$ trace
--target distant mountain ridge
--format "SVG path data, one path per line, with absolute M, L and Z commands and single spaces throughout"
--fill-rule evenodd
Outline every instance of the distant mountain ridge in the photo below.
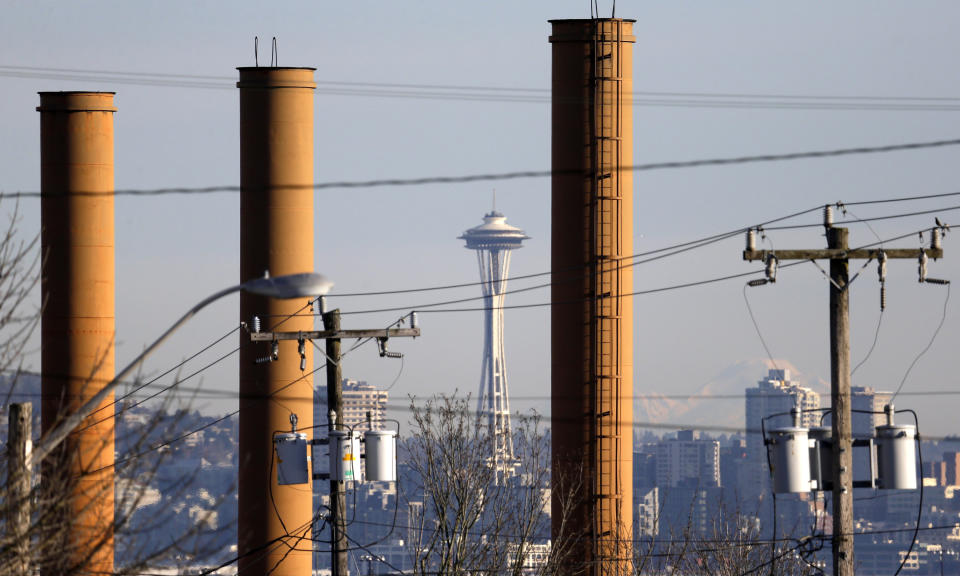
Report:
M 738 362 L 726 368 L 706 382 L 695 392 L 689 395 L 669 395 L 646 392 L 641 385 L 635 388 L 635 422 L 638 428 L 644 428 L 646 423 L 651 428 L 702 428 L 708 431 L 721 433 L 738 431 L 744 429 L 745 390 L 756 385 L 774 367 L 770 359 L 752 359 Z M 806 375 L 787 360 L 776 359 L 776 367 L 790 370 L 791 379 L 822 394 L 829 389 L 829 383 L 814 375 Z

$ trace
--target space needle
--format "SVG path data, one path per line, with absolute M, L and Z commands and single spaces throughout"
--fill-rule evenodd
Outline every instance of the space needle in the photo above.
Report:
M 498 478 L 511 476 L 516 466 L 511 433 L 508 387 L 505 362 L 503 331 L 503 308 L 507 284 L 511 251 L 520 248 L 523 241 L 529 238 L 521 229 L 507 224 L 505 215 L 497 211 L 494 204 L 494 209 L 483 217 L 483 224 L 467 230 L 458 239 L 465 240 L 465 247 L 477 253 L 484 304 L 484 347 L 477 413 L 486 418 L 493 442 L 490 460 Z

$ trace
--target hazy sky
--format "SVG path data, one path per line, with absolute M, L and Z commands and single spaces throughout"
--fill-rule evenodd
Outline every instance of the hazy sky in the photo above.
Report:
M 261 36 L 260 64 L 269 62 L 269 38 L 277 36 L 281 66 L 316 66 L 315 176 L 318 181 L 361 180 L 550 169 L 550 19 L 589 17 L 589 2 L 120 2 L 4 2 L 0 25 L 0 191 L 39 190 L 39 90 L 116 90 L 116 188 L 230 185 L 239 183 L 238 99 L 235 67 L 253 65 L 253 36 Z M 909 109 L 864 109 L 904 103 L 865 97 L 960 98 L 960 76 L 954 71 L 960 6 L 954 2 L 854 2 L 817 5 L 805 2 L 621 2 L 616 15 L 635 19 L 634 90 L 686 94 L 681 96 L 637 95 L 662 102 L 635 107 L 635 163 L 802 151 L 960 138 L 960 100 L 907 101 Z M 495 187 L 498 208 L 532 237 L 512 259 L 514 276 L 549 269 L 549 178 L 486 183 L 319 191 L 316 195 L 316 268 L 337 282 L 330 302 L 346 313 L 480 295 L 480 287 L 386 297 L 336 298 L 336 293 L 411 288 L 475 281 L 476 258 L 455 238 L 488 212 Z M 743 227 L 822 204 L 955 192 L 958 147 L 878 155 L 639 173 L 635 178 L 635 251 L 640 252 Z M 195 301 L 239 280 L 239 200 L 236 192 L 116 199 L 118 365 L 123 365 Z M 638 394 L 693 394 L 734 364 L 766 357 L 744 305 L 742 279 L 636 298 L 635 388 Z M 811 386 L 829 377 L 826 282 L 815 266 L 808 264 L 782 270 L 775 286 L 750 289 L 750 302 L 773 356 L 791 361 Z M 477 393 L 481 349 L 481 314 L 470 313 L 421 314 L 424 338 L 390 344 L 406 354 L 403 372 L 390 392 L 394 398 L 443 392 Z M 891 262 L 888 301 L 875 351 L 853 383 L 894 390 L 941 320 L 946 289 L 917 283 L 914 261 Z M 919 408 L 923 433 L 955 433 L 960 396 L 919 393 L 957 391 L 953 358 L 960 336 L 957 298 L 953 299 L 937 341 L 912 371 L 897 406 Z M 549 313 L 545 307 L 506 312 L 507 363 L 513 408 L 549 411 Z M 742 237 L 636 268 L 635 286 L 640 291 L 760 268 L 741 261 Z M 232 297 L 211 308 L 148 363 L 147 373 L 158 373 L 237 325 L 238 300 Z M 145 87 L 106 79 L 28 78 L 7 66 L 200 75 L 220 88 L 184 87 L 180 81 Z M 879 313 L 875 264 L 851 286 L 853 360 L 858 363 L 872 343 Z M 757 95 L 821 96 L 857 96 L 839 110 L 699 106 L 715 94 L 742 94 L 726 100 L 742 103 Z M 184 385 L 203 388 L 194 403 L 210 413 L 234 408 L 236 356 Z M 370 344 L 347 357 L 344 375 L 387 387 L 398 375 L 399 361 L 380 359 Z M 959 205 L 959 198 L 852 207 L 861 218 Z M 435 85 L 531 89 L 519 103 L 514 92 L 489 91 L 489 101 L 436 96 Z M 773 247 L 817 248 L 825 245 L 821 229 L 770 232 Z M 875 234 L 889 239 L 933 224 L 931 215 L 874 222 Z M 960 246 L 946 236 L 946 260 L 931 264 L 930 276 L 960 279 Z M 383 326 L 401 313 L 344 315 L 345 328 Z M 23 200 L 21 230 L 26 237 L 39 231 L 39 201 Z M 236 336 L 184 368 L 184 376 L 233 349 Z M 547 302 L 547 288 L 508 296 L 507 304 Z M 340 82 L 416 85 L 371 97 L 375 88 L 330 84 Z M 737 392 L 764 375 L 759 368 L 745 375 L 722 392 Z M 869 228 L 852 224 L 851 244 L 876 241 Z M 743 412 L 743 400 L 716 401 L 717 413 Z M 38 338 L 28 365 L 39 368 Z M 817 213 L 795 222 L 819 223 Z M 512 282 L 513 289 L 545 281 Z M 915 247 L 915 236 L 895 244 Z

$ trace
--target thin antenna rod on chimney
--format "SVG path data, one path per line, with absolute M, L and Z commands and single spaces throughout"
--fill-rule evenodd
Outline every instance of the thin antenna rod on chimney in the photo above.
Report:
M 276 37 L 272 37 L 271 61 L 271 66 L 274 67 L 278 66 L 278 57 L 277 42 Z
M 258 36 L 255 36 L 255 67 L 258 67 Z

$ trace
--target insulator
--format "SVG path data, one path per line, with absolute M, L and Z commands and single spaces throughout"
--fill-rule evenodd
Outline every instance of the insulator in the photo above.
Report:
M 928 283 L 942 285 L 946 285 L 950 284 L 950 281 L 945 279 L 931 278 L 925 278 L 925 282 Z
M 748 286 L 752 287 L 756 287 L 764 285 L 768 283 L 768 279 L 755 279 L 748 282 Z
M 387 338 L 377 338 L 378 343 L 379 353 L 381 357 L 393 358 L 398 359 L 403 357 L 402 353 L 388 351 Z
M 928 258 L 925 252 L 921 251 L 918 261 L 918 270 L 919 282 L 923 283 L 926 279 Z
M 933 228 L 931 235 L 931 240 L 930 245 L 931 249 L 938 250 L 942 249 L 942 231 L 938 228 Z
M 414 329 L 418 327 L 418 318 L 417 313 L 414 311 L 410 313 L 410 327 Z
M 278 341 L 274 340 L 272 344 L 271 355 L 272 360 L 276 361 L 277 359 L 278 361 L 279 351 L 279 345 Z
M 305 371 L 306 365 L 306 360 L 305 356 L 302 356 L 300 360 L 300 368 L 301 372 Z
M 305 341 L 303 338 L 299 338 L 301 339 L 298 339 L 298 352 L 301 357 L 305 357 Z
M 833 205 L 825 205 L 823 211 L 823 222 L 825 228 L 831 228 L 834 222 L 833 213 Z
M 882 282 L 880 289 L 880 311 L 884 311 L 886 307 L 886 297 L 885 282 Z
M 885 252 L 881 251 L 877 257 L 878 263 L 878 276 L 880 283 L 885 282 L 887 270 L 887 262 L 888 258 Z
M 258 364 L 263 364 L 270 363 L 274 361 L 274 358 L 271 356 L 263 356 L 265 357 L 260 357 L 254 360 L 254 363 L 260 365 Z
M 769 282 L 775 283 L 778 264 L 778 260 L 775 255 L 771 253 L 767 255 L 767 256 L 765 273 Z
M 756 247 L 756 233 L 754 229 L 749 229 L 746 233 L 746 242 L 745 251 L 755 251 Z
M 257 316 L 253 316 L 251 320 L 251 329 L 253 333 L 258 333 L 261 331 L 261 327 L 260 318 Z
M 296 432 L 296 428 L 298 420 L 296 413 L 291 413 L 290 418 L 289 416 L 289 421 L 291 425 L 291 430 L 292 432 Z
M 318 303 L 319 313 L 324 315 L 327 311 L 327 304 L 326 297 L 324 296 L 320 296 Z

